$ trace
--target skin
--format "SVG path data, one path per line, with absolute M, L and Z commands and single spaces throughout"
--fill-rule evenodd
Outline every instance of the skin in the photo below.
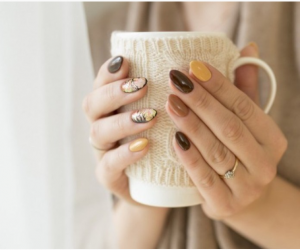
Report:
M 257 67 L 248 65 L 241 67 L 236 71 L 236 87 L 219 72 L 211 66 L 206 64 L 212 74 L 212 78 L 205 83 L 196 79 L 191 72 L 183 72 L 194 82 L 194 90 L 188 94 L 181 93 L 170 81 L 170 88 L 190 109 L 186 117 L 176 116 L 166 102 L 166 110 L 180 131 L 190 138 L 191 146 L 187 151 L 183 151 L 174 140 L 175 151 L 203 198 L 202 208 L 208 217 L 222 221 L 255 243 L 266 248 L 300 248 L 298 233 L 300 226 L 299 212 L 300 202 L 300 192 L 298 188 L 276 176 L 276 167 L 287 147 L 287 141 L 275 122 L 258 107 Z M 128 74 L 128 63 L 125 58 L 120 70 L 112 75 L 106 70 L 111 58 L 100 69 L 94 83 L 94 90 L 83 100 L 83 108 L 91 125 L 91 140 L 94 146 L 102 150 L 95 150 L 97 161 L 96 174 L 98 181 L 120 199 L 114 209 L 114 218 L 118 247 L 123 248 L 155 248 L 164 226 L 169 210 L 168 208 L 158 208 L 141 205 L 131 199 L 128 188 L 128 180 L 124 172 L 125 168 L 147 154 L 148 146 L 140 152 L 130 152 L 129 143 L 119 146 L 116 141 L 155 126 L 156 117 L 150 123 L 136 124 L 130 120 L 130 113 L 115 114 L 118 108 L 143 97 L 147 91 L 147 87 L 129 95 L 121 91 L 121 85 Z M 218 177 L 233 167 L 236 155 L 240 160 L 234 179 L 225 180 Z M 242 56 L 258 56 L 256 49 L 251 45 L 241 51 Z

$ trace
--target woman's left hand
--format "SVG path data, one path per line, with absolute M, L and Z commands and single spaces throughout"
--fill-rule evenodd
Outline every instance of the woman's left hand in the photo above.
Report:
M 237 71 L 236 80 L 236 86 L 213 67 L 205 63 L 196 62 L 198 71 L 190 69 L 189 74 L 174 70 L 170 71 L 170 87 L 175 95 L 170 95 L 166 107 L 167 111 L 177 127 L 176 140 L 174 140 L 174 148 L 176 153 L 204 200 L 202 206 L 204 211 L 211 219 L 225 219 L 239 212 L 259 198 L 276 175 L 277 165 L 287 147 L 287 141 L 275 122 L 257 105 L 257 72 L 250 66 L 245 66 Z M 226 172 L 233 169 L 235 163 L 239 163 L 232 178 L 223 178 Z

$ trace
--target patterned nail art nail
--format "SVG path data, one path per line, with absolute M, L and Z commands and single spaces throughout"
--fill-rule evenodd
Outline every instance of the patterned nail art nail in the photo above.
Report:
M 122 84 L 122 88 L 123 92 L 128 93 L 132 93 L 137 91 L 143 88 L 147 83 L 147 79 L 143 77 L 137 77 L 128 80 Z
M 157 115 L 157 111 L 154 109 L 142 109 L 137 111 L 132 114 L 132 120 L 137 123 L 146 123 L 150 121 Z

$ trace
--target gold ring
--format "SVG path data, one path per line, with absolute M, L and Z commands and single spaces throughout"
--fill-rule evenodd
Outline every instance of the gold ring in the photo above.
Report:
M 235 176 L 235 172 L 239 163 L 239 160 L 236 156 L 235 164 L 233 168 L 232 169 L 227 171 L 224 175 L 220 175 L 221 178 L 226 179 L 230 179 L 234 177 Z
M 89 142 L 91 146 L 95 149 L 99 151 L 104 151 L 104 150 L 97 148 L 93 143 L 91 139 L 91 137 L 89 137 Z

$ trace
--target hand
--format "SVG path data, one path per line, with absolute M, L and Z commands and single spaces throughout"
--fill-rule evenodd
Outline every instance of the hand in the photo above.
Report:
M 156 111 L 151 109 L 121 113 L 116 114 L 116 110 L 122 106 L 141 99 L 147 93 L 147 80 L 144 78 L 127 78 L 129 68 L 128 61 L 120 57 L 116 57 L 105 62 L 100 69 L 94 83 L 94 90 L 83 100 L 83 108 L 91 125 L 90 139 L 91 143 L 96 149 L 97 162 L 96 174 L 98 181 L 118 197 L 132 203 L 137 204 L 130 196 L 128 186 L 128 179 L 124 172 L 125 168 L 145 156 L 148 150 L 148 140 L 145 138 L 140 138 L 132 142 L 120 145 L 116 142 L 131 135 L 137 134 L 152 127 L 155 123 Z
M 287 141 L 278 127 L 272 119 L 262 111 L 254 101 L 258 101 L 257 90 L 257 74 L 254 66 L 245 66 L 237 71 L 237 86 L 246 91 L 247 95 L 234 85 L 216 69 L 207 63 L 195 62 L 202 69 L 197 71 L 190 69 L 189 74 L 174 70 L 170 72 L 170 87 L 175 95 L 170 95 L 166 107 L 168 113 L 181 133 L 177 133 L 174 142 L 174 148 L 180 160 L 189 174 L 204 200 L 202 205 L 204 212 L 212 219 L 225 219 L 237 213 L 247 207 L 261 196 L 268 185 L 275 178 L 277 165 L 287 147 Z M 225 179 L 220 177 L 235 166 L 236 159 L 240 160 L 233 179 Z M 248 55 L 254 51 L 248 48 Z

